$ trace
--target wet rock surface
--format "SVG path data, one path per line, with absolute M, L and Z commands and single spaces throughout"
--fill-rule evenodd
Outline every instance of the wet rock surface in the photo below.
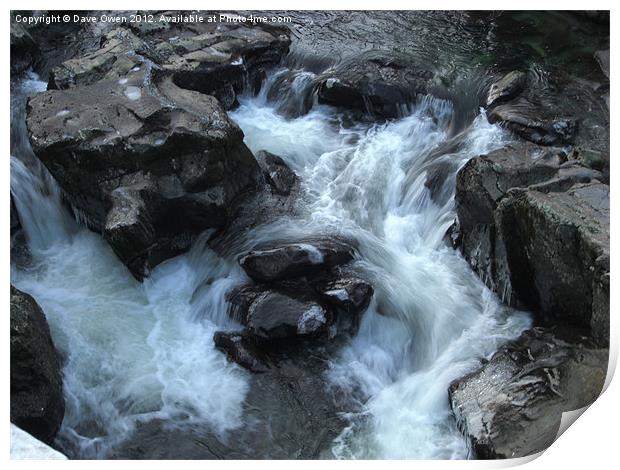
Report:
M 600 183 L 576 184 L 566 192 L 550 193 L 528 190 L 512 190 L 499 206 L 497 215 L 498 231 L 504 243 L 513 292 L 546 323 L 578 326 L 589 328 L 593 336 L 602 343 L 609 341 L 609 312 L 600 306 L 608 304 L 609 294 L 609 187 Z
M 524 98 L 512 103 L 498 105 L 492 109 L 488 115 L 489 122 L 498 123 L 522 138 L 540 145 L 558 145 L 574 143 L 578 123 L 574 120 L 567 118 L 556 118 L 543 112 L 543 108 L 537 106 Z
M 91 84 L 102 79 L 115 79 L 123 76 L 136 65 L 146 60 L 154 63 L 159 74 L 171 77 L 174 83 L 183 88 L 215 96 L 227 110 L 237 104 L 237 95 L 249 85 L 255 90 L 264 77 L 266 70 L 278 64 L 287 51 L 290 43 L 287 29 L 267 25 L 253 26 L 221 23 L 215 24 L 199 23 L 195 24 L 159 23 L 157 28 L 145 29 L 143 23 L 132 23 L 132 28 L 115 28 L 102 36 L 102 48 L 84 56 L 74 58 L 52 69 L 50 78 L 51 88 L 63 89 L 78 85 Z M 168 12 L 170 17 L 176 12 Z
M 260 151 L 255 155 L 258 163 L 268 183 L 273 189 L 275 193 L 283 196 L 287 196 L 299 186 L 299 179 L 293 170 L 291 170 L 281 157 L 266 151 Z
M 276 248 L 254 249 L 239 259 L 240 264 L 251 278 L 259 282 L 269 282 L 315 274 L 319 272 L 328 270 L 334 267 L 352 261 L 354 254 L 354 248 L 350 243 L 335 239 L 330 240 L 310 241 L 300 243 L 288 244 L 275 247 Z
M 238 319 L 247 329 L 248 333 L 259 340 L 268 341 L 290 338 L 295 336 L 316 335 L 325 331 L 331 321 L 329 313 L 310 295 L 306 295 L 302 292 L 294 292 L 280 289 L 276 290 L 252 287 L 244 288 L 230 296 L 230 302 L 238 307 L 236 315 Z
M 317 459 L 342 430 L 345 425 L 331 391 L 324 378 L 328 359 L 333 352 L 328 348 L 336 346 L 320 346 L 309 344 L 302 348 L 297 345 L 283 345 L 268 353 L 269 370 L 251 376 L 250 386 L 244 405 L 243 424 L 223 435 L 216 435 L 205 428 L 167 429 L 161 422 L 153 421 L 140 426 L 129 439 L 112 452 L 111 458 L 128 459 Z
M 458 174 L 455 200 L 460 231 L 458 243 L 465 257 L 483 280 L 507 303 L 533 310 L 541 323 L 551 324 L 568 322 L 590 330 L 604 344 L 609 314 L 603 312 L 608 292 L 607 283 L 609 271 L 609 187 L 600 182 L 600 172 L 566 159 L 566 154 L 560 149 L 540 148 L 521 143 L 511 145 L 488 155 L 470 160 Z
M 44 163 L 64 190 L 72 206 L 85 218 L 92 229 L 102 232 L 120 258 L 137 278 L 142 279 L 154 265 L 187 248 L 195 236 L 206 228 L 217 228 L 225 225 L 237 199 L 256 185 L 258 167 L 254 158 L 243 142 L 243 133 L 228 117 L 215 98 L 179 88 L 168 78 L 156 83 L 151 82 L 148 67 L 144 65 L 121 80 L 103 80 L 91 85 L 39 94 L 28 102 L 28 125 L 34 152 Z
M 320 240 L 308 240 L 303 243 L 280 245 L 272 241 L 273 248 L 251 251 L 239 259 L 240 264 L 257 283 L 238 287 L 228 292 L 226 297 L 229 303 L 229 316 L 245 327 L 242 331 L 228 333 L 218 332 L 214 338 L 219 347 L 227 353 L 228 358 L 253 372 L 263 372 L 263 366 L 270 367 L 265 358 L 270 351 L 278 353 L 284 348 L 305 348 L 307 344 L 314 345 L 330 344 L 336 337 L 356 334 L 361 317 L 370 303 L 375 290 L 369 283 L 346 272 L 342 266 L 353 259 L 353 247 L 349 244 L 334 237 Z M 256 275 L 257 271 L 269 275 Z
M 235 362 L 251 372 L 258 373 L 267 371 L 268 367 L 265 363 L 265 359 L 257 347 L 253 339 L 244 333 L 230 332 L 216 332 L 213 339 L 216 347 L 220 350 L 224 352 L 231 361 Z
M 256 92 L 267 69 L 277 64 L 289 48 L 288 30 L 267 25 L 252 27 L 241 24 L 198 24 L 166 23 L 154 28 L 102 26 L 88 29 L 86 42 L 100 34 L 98 47 L 82 45 L 69 59 L 51 68 L 48 92 L 34 97 L 28 104 L 28 124 L 34 151 L 58 181 L 77 215 L 86 220 L 90 228 L 101 232 L 137 279 L 145 277 L 156 264 L 187 249 L 197 234 L 208 228 L 222 228 L 228 224 L 240 198 L 257 187 L 259 168 L 254 158 L 243 142 L 243 134 L 224 112 L 236 104 L 236 95 L 249 87 Z M 281 165 L 270 159 L 278 192 L 290 192 L 294 183 Z M 123 17 L 133 12 L 118 12 Z
M 11 421 L 37 438 L 47 443 L 51 443 L 62 423 L 65 406 L 60 361 L 51 338 L 48 324 L 42 310 L 31 296 L 11 286 L 10 293 L 10 301 L 11 375 L 10 379 L 11 391 Z
M 449 389 L 450 403 L 459 427 L 467 437 L 475 457 L 481 459 L 513 458 L 527 456 L 546 449 L 554 440 L 558 431 L 562 412 L 578 409 L 591 404 L 601 392 L 607 372 L 608 350 L 598 349 L 584 338 L 574 337 L 567 339 L 556 331 L 535 328 L 527 331 L 519 339 L 504 346 L 486 363 L 477 371 L 454 382 Z
M 511 99 L 519 95 L 525 88 L 527 84 L 527 76 L 524 72 L 518 71 L 512 71 L 507 74 L 498 81 L 492 84 L 488 92 L 486 104 L 488 106 L 492 106 L 504 101 Z
M 407 106 L 414 103 L 418 95 L 429 94 L 436 90 L 433 82 L 434 74 L 428 67 L 416 66 L 395 55 L 387 56 L 376 51 L 370 51 L 352 59 L 344 62 L 333 68 L 326 71 L 316 78 L 318 98 L 319 102 L 348 109 L 352 109 L 381 118 L 393 118 L 402 116 Z

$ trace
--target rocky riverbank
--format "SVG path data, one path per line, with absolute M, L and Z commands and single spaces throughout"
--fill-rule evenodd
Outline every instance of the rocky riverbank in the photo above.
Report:
M 522 72 L 511 72 L 491 86 L 487 100 L 489 119 L 509 129 L 520 138 L 517 142 L 492 153 L 472 159 L 457 174 L 456 195 L 457 222 L 451 233 L 453 241 L 482 280 L 507 304 L 533 312 L 536 328 L 526 332 L 516 341 L 505 346 L 477 371 L 453 383 L 449 390 L 450 402 L 459 426 L 468 438 L 474 455 L 480 459 L 519 457 L 542 451 L 552 443 L 558 431 L 562 412 L 581 408 L 592 403 L 602 391 L 608 365 L 610 264 L 609 253 L 610 205 L 609 192 L 609 119 L 606 97 L 609 84 L 604 77 L 598 87 L 597 101 L 585 126 L 574 116 L 566 116 L 556 100 L 544 100 L 544 111 L 535 105 L 537 91 Z M 608 70 L 602 62 L 602 71 L 608 78 Z
M 197 426 L 172 430 L 159 418 L 138 425 L 129 439 L 113 447 L 110 458 L 319 458 L 346 426 L 347 404 L 325 378 L 333 357 L 356 335 L 378 287 L 350 266 L 362 259 L 357 241 L 326 231 L 319 236 L 254 241 L 246 238 L 252 229 L 283 215 L 299 215 L 308 190 L 298 173 L 279 155 L 265 151 L 251 152 L 242 130 L 227 114 L 238 107 L 241 94 L 258 94 L 269 71 L 287 61 L 294 61 L 295 28 L 267 25 L 222 24 L 94 25 L 43 29 L 11 23 L 12 78 L 32 67 L 48 80 L 48 89 L 28 99 L 26 121 L 32 151 L 60 186 L 64 203 L 78 221 L 101 236 L 137 281 L 146 281 L 159 264 L 189 250 L 206 230 L 210 247 L 241 270 L 245 282 L 224 294 L 232 327 L 214 332 L 213 345 L 251 377 L 243 407 L 246 425 L 224 435 Z M 373 50 L 324 66 L 315 65 L 300 89 L 299 71 L 284 74 L 269 92 L 283 116 L 306 116 L 315 106 L 330 105 L 343 114 L 339 125 L 347 132 L 360 122 L 382 123 L 408 115 L 423 99 L 455 103 L 448 133 L 453 140 L 438 150 L 448 155 L 461 145 L 458 137 L 482 104 L 489 122 L 505 128 L 512 136 L 502 148 L 469 160 L 456 174 L 456 221 L 448 236 L 482 281 L 507 305 L 532 312 L 535 326 L 481 361 L 478 369 L 453 382 L 446 392 L 458 426 L 468 441 L 474 458 L 505 458 L 525 456 L 548 447 L 557 433 L 561 412 L 587 406 L 598 397 L 606 376 L 609 341 L 609 51 L 601 50 L 593 57 L 601 66 L 585 81 L 578 76 L 562 77 L 564 89 L 550 91 L 531 70 L 494 71 L 463 105 L 458 87 L 427 58 L 415 61 L 394 51 Z M 11 421 L 45 442 L 53 443 L 64 415 L 61 365 L 42 311 L 33 298 L 11 286 Z M 456 162 L 436 162 L 430 158 L 424 185 L 436 205 L 449 203 Z M 24 223 L 11 199 L 11 238 L 16 246 Z M 579 96 L 587 88 L 588 100 L 566 103 L 567 97 Z M 61 52 L 55 46 L 65 40 L 72 45 Z M 79 457 L 79 450 L 66 447 L 68 455 Z M 214 282 L 209 278 L 194 294 Z

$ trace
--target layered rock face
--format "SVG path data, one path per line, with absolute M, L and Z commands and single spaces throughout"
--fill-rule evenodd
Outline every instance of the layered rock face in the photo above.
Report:
M 67 61 L 51 70 L 50 90 L 29 100 L 27 121 L 33 149 L 61 186 L 69 203 L 90 228 L 100 232 L 137 279 L 142 279 L 160 262 L 187 249 L 197 234 L 208 228 L 220 229 L 228 223 L 240 200 L 257 186 L 260 172 L 257 162 L 243 142 L 243 133 L 226 115 L 225 109 L 233 106 L 236 96 L 248 82 L 259 81 L 266 68 L 277 63 L 288 49 L 289 39 L 281 30 L 221 25 L 217 27 L 175 27 L 168 25 L 137 34 L 126 28 L 115 28 L 103 36 L 100 50 Z
M 158 23 L 150 29 L 146 23 L 131 23 L 133 29 L 117 28 L 109 31 L 102 40 L 102 48 L 85 56 L 69 60 L 52 70 L 50 80 L 50 88 L 64 89 L 80 85 L 90 84 L 105 78 L 115 79 L 123 76 L 138 63 L 146 59 L 156 64 L 160 73 L 171 77 L 179 87 L 215 96 L 227 110 L 236 104 L 236 95 L 249 85 L 253 88 L 259 87 L 267 69 L 276 65 L 287 52 L 290 43 L 288 30 L 266 25 L 251 27 L 239 25 L 197 23 L 189 25 L 174 23 Z
M 11 286 L 10 297 L 11 377 L 11 421 L 42 441 L 50 443 L 59 429 L 63 419 L 65 406 L 59 358 L 52 342 L 48 325 L 42 310 L 31 296 Z
M 592 403 L 601 392 L 607 371 L 608 349 L 598 349 L 582 338 L 572 338 L 569 342 L 554 332 L 536 328 L 524 333 L 519 339 L 504 346 L 479 370 L 452 384 L 449 390 L 450 402 L 459 426 L 468 436 L 470 446 L 476 457 L 483 459 L 510 458 L 523 457 L 546 449 L 554 440 L 558 431 L 562 412 L 581 408 Z
M 601 183 L 602 173 L 567 158 L 562 150 L 538 148 L 527 144 L 517 143 L 468 162 L 457 176 L 456 204 L 460 231 L 459 245 L 465 257 L 483 280 L 509 304 L 534 310 L 541 322 L 548 324 L 563 322 L 591 330 L 596 339 L 603 343 L 608 340 L 608 314 L 605 310 L 609 294 L 609 187 Z
M 487 102 L 490 106 L 489 119 L 506 127 L 521 139 L 501 149 L 470 160 L 457 174 L 456 196 L 457 227 L 452 234 L 455 242 L 478 275 L 505 303 L 532 311 L 536 327 L 502 348 L 476 371 L 454 382 L 449 389 L 450 402 L 458 424 L 470 443 L 472 453 L 479 458 L 508 458 L 525 456 L 543 450 L 553 442 L 558 430 L 562 413 L 590 405 L 601 392 L 607 374 L 609 334 L 609 174 L 608 135 L 603 126 L 577 127 L 575 119 L 541 118 L 531 100 L 532 92 L 524 92 L 527 82 L 522 74 L 516 72 L 508 75 L 491 87 Z M 606 122 L 602 105 L 593 115 L 594 122 Z M 548 109 L 547 113 L 559 115 L 556 109 Z M 575 141 L 580 145 L 564 146 Z

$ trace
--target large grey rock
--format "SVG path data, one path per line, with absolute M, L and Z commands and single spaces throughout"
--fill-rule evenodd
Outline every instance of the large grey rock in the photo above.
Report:
M 515 458 L 530 455 L 546 449 L 554 440 L 560 425 L 561 413 L 588 406 L 600 395 L 607 372 L 608 351 L 596 348 L 579 338 L 567 341 L 553 332 L 537 328 L 525 332 L 519 339 L 504 346 L 486 363 L 479 370 L 454 382 L 449 389 L 450 403 L 458 425 L 467 438 L 475 457 L 482 459 Z
M 216 24 L 197 23 L 190 27 L 176 23 L 169 23 L 164 26 L 146 29 L 133 25 L 132 30 L 121 27 L 113 29 L 104 36 L 101 48 L 89 54 L 72 59 L 52 69 L 49 87 L 63 89 L 79 85 L 91 84 L 102 79 L 112 79 L 122 77 L 133 67 L 146 60 L 156 64 L 158 73 L 168 76 L 180 87 L 216 96 L 227 110 L 236 103 L 236 97 L 249 84 L 254 92 L 264 77 L 266 70 L 278 64 L 287 51 L 290 43 L 287 29 L 272 27 L 268 25 Z
M 609 186 L 599 183 L 577 184 L 567 192 L 546 193 L 530 190 L 511 190 L 498 207 L 496 215 L 497 230 L 505 248 L 513 292 L 546 323 L 587 327 L 598 341 L 607 344 L 609 339 Z
M 589 329 L 602 344 L 608 341 L 608 295 L 609 211 L 608 186 L 597 182 L 602 173 L 572 161 L 564 161 L 567 155 L 555 148 L 543 149 L 520 142 L 470 161 L 458 172 L 455 199 L 459 228 L 457 242 L 465 257 L 484 282 L 509 304 L 533 310 L 538 320 L 546 323 L 567 322 Z
M 412 64 L 395 54 L 385 55 L 376 51 L 370 51 L 355 58 L 344 61 L 335 67 L 327 70 L 316 78 L 318 98 L 319 102 L 367 113 L 374 117 L 389 118 L 400 117 L 407 105 L 414 104 L 418 95 L 440 93 L 434 83 L 434 73 L 427 67 Z
M 240 258 L 240 264 L 249 276 L 257 282 L 269 282 L 286 280 L 311 275 L 330 270 L 334 267 L 352 261 L 354 254 L 354 249 L 349 243 L 335 239 L 325 239 L 327 240 L 309 241 L 279 245 L 274 248 L 254 249 Z
M 206 229 L 224 227 L 239 198 L 254 187 L 258 173 L 258 165 L 243 141 L 243 133 L 229 118 L 214 97 L 177 87 L 170 78 L 154 80 L 146 63 L 137 70 L 131 70 L 121 79 L 108 79 L 75 88 L 49 91 L 29 99 L 27 120 L 33 150 L 58 181 L 72 206 L 86 219 L 90 227 L 103 233 L 118 256 L 138 279 L 143 278 L 159 262 L 186 249 L 197 234 Z
M 10 376 L 11 396 L 10 407 L 11 421 L 45 443 L 51 443 L 63 420 L 65 407 L 60 362 L 52 341 L 48 324 L 41 309 L 31 296 L 11 286 L 10 293 L 10 325 L 11 371 Z

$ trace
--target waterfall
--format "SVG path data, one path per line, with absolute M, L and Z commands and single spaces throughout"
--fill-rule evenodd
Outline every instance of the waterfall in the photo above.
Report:
M 58 439 L 63 450 L 70 455 L 86 458 L 105 458 L 112 447 L 127 438 L 139 423 L 155 419 L 163 420 L 173 426 L 203 425 L 220 435 L 241 425 L 242 406 L 248 386 L 248 372 L 226 360 L 225 356 L 214 348 L 212 336 L 217 329 L 234 327 L 226 314 L 225 292 L 246 280 L 238 265 L 220 258 L 206 246 L 207 233 L 203 235 L 186 254 L 164 263 L 142 284 L 136 281 L 100 236 L 75 223 L 62 202 L 59 187 L 33 154 L 27 139 L 23 107 L 11 115 L 20 140 L 11 159 L 11 191 L 28 243 L 28 259 L 26 263 L 11 263 L 11 283 L 34 297 L 45 312 L 55 344 L 62 358 L 66 411 Z M 32 87 L 27 81 L 17 92 L 28 94 L 44 90 L 45 86 Z M 25 100 L 16 100 L 24 106 Z
M 424 96 L 398 120 L 375 123 L 351 123 L 339 110 L 317 104 L 312 95 L 310 72 L 279 70 L 271 73 L 258 97 L 240 97 L 240 105 L 230 116 L 241 126 L 251 151 L 267 150 L 282 157 L 302 179 L 304 216 L 286 217 L 253 229 L 249 236 L 253 241 L 306 237 L 330 232 L 358 241 L 360 256 L 351 267 L 373 283 L 376 292 L 358 333 L 330 362 L 326 378 L 329 385 L 343 392 L 348 426 L 324 454 L 324 458 L 466 458 L 468 449 L 451 416 L 447 396 L 449 383 L 476 367 L 479 357 L 489 357 L 502 342 L 515 337 L 530 325 L 529 315 L 507 309 L 475 276 L 458 253 L 444 243 L 444 235 L 454 218 L 453 196 L 456 172 L 468 159 L 504 145 L 509 137 L 480 113 L 455 136 L 451 131 L 454 103 Z M 157 419 L 174 426 L 201 425 L 221 436 L 244 424 L 243 403 L 249 387 L 249 373 L 229 361 L 213 347 L 212 335 L 216 329 L 239 327 L 226 316 L 225 292 L 248 279 L 233 259 L 221 259 L 207 245 L 204 233 L 189 252 L 159 265 L 142 285 L 133 279 L 100 236 L 75 223 L 63 206 L 59 189 L 28 148 L 23 110 L 12 115 L 17 132 L 25 142 L 11 149 L 11 190 L 27 238 L 30 260 L 24 265 L 12 263 L 11 283 L 34 296 L 46 313 L 55 342 L 62 355 L 67 410 L 59 438 L 64 447 L 83 457 L 106 457 L 111 447 L 127 438 L 139 423 Z M 293 73 L 287 93 L 278 92 L 284 75 Z M 23 86 L 25 95 L 45 89 Z M 436 171 L 443 177 L 428 185 Z

